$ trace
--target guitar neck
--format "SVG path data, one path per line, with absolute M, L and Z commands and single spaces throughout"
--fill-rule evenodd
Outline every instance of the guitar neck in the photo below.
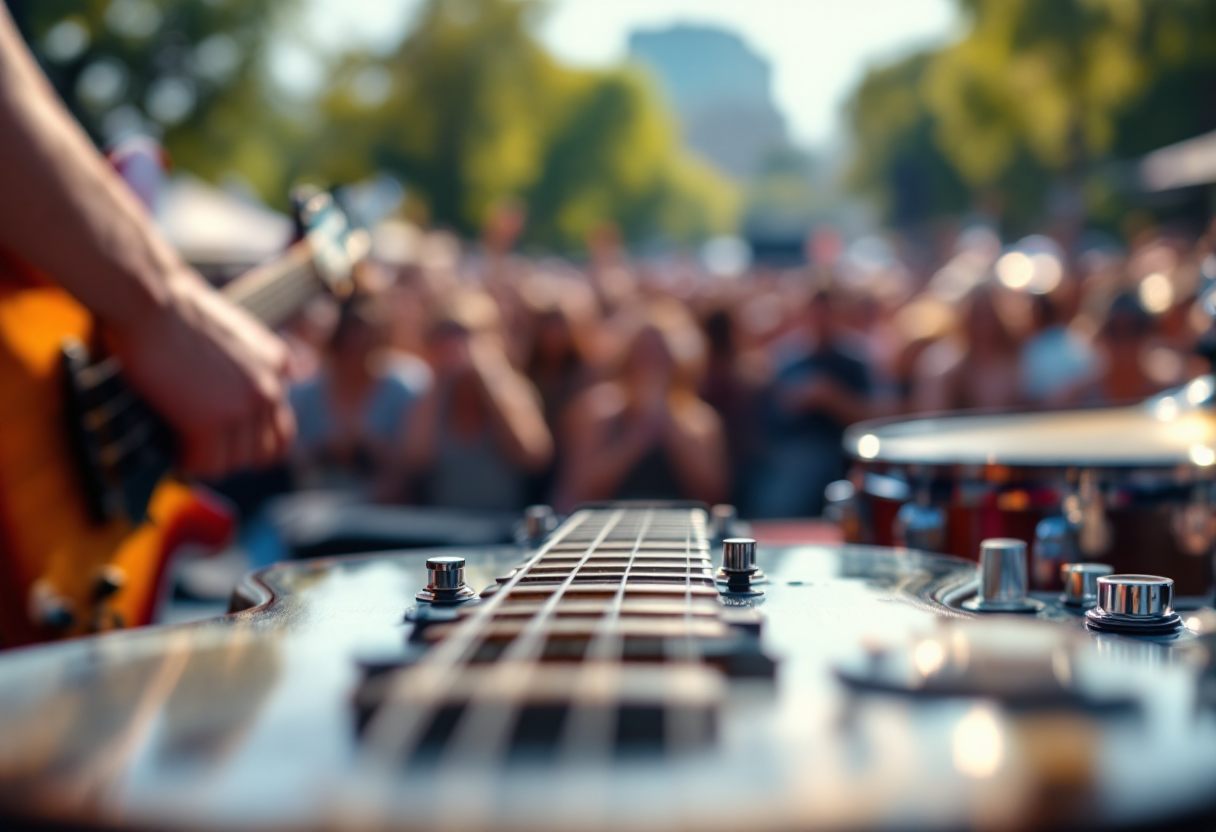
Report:
M 445 758 L 471 763 L 504 757 L 531 743 L 611 757 L 623 742 L 681 751 L 711 742 L 723 688 L 723 670 L 729 675 L 739 655 L 759 656 L 756 640 L 735 625 L 753 622 L 754 610 L 730 610 L 722 604 L 710 563 L 706 516 L 703 508 L 655 507 L 582 510 L 573 516 L 527 562 L 483 595 L 484 603 L 455 608 L 457 621 L 426 624 L 414 639 L 432 645 L 419 661 L 373 684 L 362 696 L 362 706 L 372 711 L 365 736 L 371 754 L 388 765 L 441 751 Z M 458 711 L 458 724 L 438 731 L 437 726 Z
M 244 309 L 269 327 L 279 326 L 291 317 L 308 300 L 327 287 L 317 271 L 315 245 L 306 237 L 295 244 L 274 261 L 254 268 L 224 286 L 220 291 L 226 298 Z

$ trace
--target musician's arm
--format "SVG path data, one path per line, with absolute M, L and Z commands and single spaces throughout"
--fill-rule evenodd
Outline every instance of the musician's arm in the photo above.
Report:
M 183 447 L 183 461 L 190 470 L 215 475 L 282 455 L 294 429 L 281 381 L 287 353 L 278 339 L 217 295 L 174 252 L 62 105 L 21 40 L 6 10 L 0 3 L 0 247 L 50 276 L 99 318 L 132 383 L 175 428 Z

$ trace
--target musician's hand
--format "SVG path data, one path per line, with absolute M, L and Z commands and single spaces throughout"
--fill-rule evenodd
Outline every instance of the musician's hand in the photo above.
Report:
M 110 333 L 112 347 L 123 363 L 125 376 L 136 390 L 169 422 L 179 440 L 179 461 L 186 472 L 215 478 L 246 468 L 264 466 L 284 457 L 294 436 L 295 422 L 286 397 L 287 348 L 279 339 L 243 311 L 227 302 L 193 273 L 171 276 L 166 300 L 154 314 L 143 316 L 137 323 Z

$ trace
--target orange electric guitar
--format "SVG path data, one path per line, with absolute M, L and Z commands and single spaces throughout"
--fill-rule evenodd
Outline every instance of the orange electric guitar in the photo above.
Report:
M 185 485 L 168 477 L 173 461 L 173 439 L 166 425 L 126 387 L 114 357 L 94 358 L 89 349 L 99 341 L 94 320 L 70 295 L 33 275 L 9 270 L 0 277 L 0 646 L 6 647 L 151 622 L 167 560 L 178 543 L 188 539 L 217 544 L 216 512 Z M 223 294 L 270 326 L 280 324 L 319 291 L 346 291 L 352 266 L 367 248 L 365 233 L 352 231 L 345 216 L 325 193 L 304 200 L 299 212 L 305 235 L 278 260 L 254 269 L 222 288 Z

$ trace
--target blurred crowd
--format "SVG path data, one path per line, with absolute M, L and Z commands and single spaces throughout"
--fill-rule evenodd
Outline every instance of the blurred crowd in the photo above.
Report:
M 615 499 L 682 499 L 735 503 L 745 517 L 812 517 L 822 512 L 824 487 L 847 471 L 841 445 L 844 427 L 862 419 L 965 408 L 1056 408 L 1133 401 L 1183 382 L 1207 367 L 1193 352 L 1210 324 L 1197 300 L 1216 275 L 1215 237 L 1190 237 L 1146 226 L 1119 244 L 1100 243 L 1069 252 L 1045 236 L 1004 246 L 988 228 L 976 227 L 947 236 L 927 262 L 876 238 L 849 246 L 829 238 L 809 242 L 812 265 L 795 268 L 751 266 L 731 275 L 695 259 L 630 260 L 610 227 L 594 234 L 585 263 L 512 254 L 526 217 L 516 205 L 496 210 L 477 246 L 393 220 L 375 229 L 372 259 L 362 265 L 351 298 L 316 300 L 288 329 L 299 379 L 292 396 L 300 427 L 290 487 L 340 489 L 388 503 L 509 511 L 543 501 L 564 512 L 579 503 Z

